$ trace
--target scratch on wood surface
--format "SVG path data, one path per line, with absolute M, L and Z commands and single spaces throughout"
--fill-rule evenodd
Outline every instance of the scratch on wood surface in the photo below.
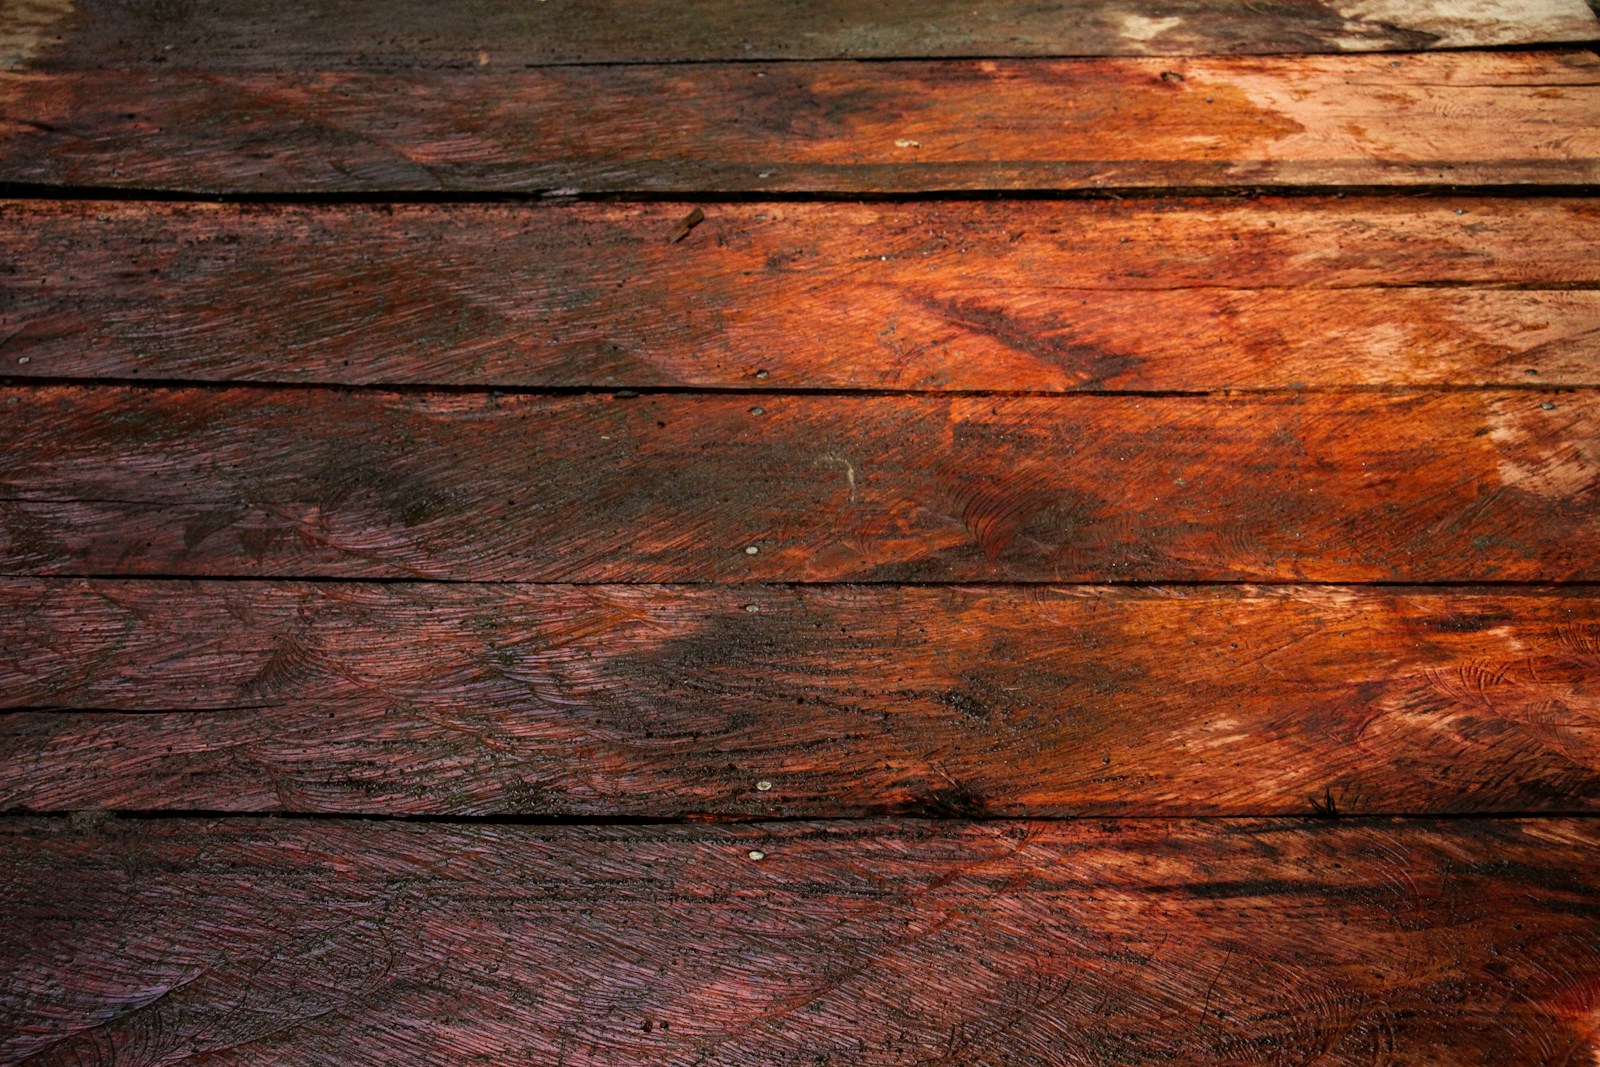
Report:
M 842 468 L 846 477 L 849 501 L 853 503 L 857 501 L 857 474 L 855 466 L 850 459 L 840 453 L 832 452 L 820 456 L 818 462 Z

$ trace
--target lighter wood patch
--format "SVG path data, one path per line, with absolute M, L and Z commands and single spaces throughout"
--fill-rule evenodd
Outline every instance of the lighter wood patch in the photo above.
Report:
M 1571 416 L 1562 409 L 1575 403 L 1570 398 L 1558 395 L 1555 400 L 1530 399 L 1503 403 L 1492 415 L 1489 422 L 1489 437 L 1499 449 L 1498 464 L 1501 483 L 1546 499 L 1566 499 L 1594 491 L 1600 483 L 1600 464 L 1592 453 L 1592 445 L 1567 425 Z
M 0 0 L 0 71 L 14 71 L 20 69 L 46 46 L 59 40 L 58 27 L 73 11 L 72 0 Z
M 1130 13 L 1121 17 L 1120 33 L 1128 41 L 1141 46 L 1170 31 L 1182 24 L 1183 19 L 1177 16 L 1152 18 Z
M 1382 24 L 1435 35 L 1435 46 L 1460 47 L 1524 43 L 1532 41 L 1584 40 L 1594 36 L 1600 25 L 1584 0 L 1410 0 L 1350 0 L 1332 5 L 1340 16 L 1352 21 Z M 1343 46 L 1361 49 L 1362 37 L 1340 42 Z

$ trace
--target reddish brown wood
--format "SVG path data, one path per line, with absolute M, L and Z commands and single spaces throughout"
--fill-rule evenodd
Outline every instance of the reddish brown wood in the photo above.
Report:
M 438 814 L 840 816 L 890 812 L 981 815 L 1293 814 L 1329 801 L 1346 814 L 1596 810 L 1600 787 L 1600 597 L 1590 590 L 1398 591 L 1351 588 L 719 588 L 7 581 L 0 588 L 0 707 L 69 709 L 0 714 L 0 810 L 203 809 Z
M 1270 7 L 1219 0 L 1164 0 L 1158 12 L 1129 0 L 990 0 L 978 7 L 964 0 L 893 0 L 868 6 L 845 0 L 776 5 L 762 0 L 725 0 L 715 5 L 667 0 L 587 0 L 581 5 L 474 0 L 443 6 L 424 0 L 386 0 L 381 5 L 306 1 L 286 5 L 213 0 L 203 4 L 130 4 L 107 0 L 29 0 L 10 9 L 0 42 L 0 61 L 39 67 L 140 67 L 158 71 L 183 66 L 212 70 L 285 69 L 391 70 L 490 66 L 508 69 L 555 63 L 895 57 L 1337 52 L 1585 41 L 1600 37 L 1600 26 L 1584 0 L 1503 0 L 1490 4 L 1451 0 L 1276 0 Z
M 567 581 L 1084 580 L 1543 581 L 1600 579 L 1600 399 L 1593 392 L 1168 398 L 1126 397 L 501 396 L 258 389 L 153 389 L 67 386 L 1 389 L 0 568 L 12 573 L 401 577 Z
M 1600 384 L 1593 352 L 1600 333 L 1600 211 L 1591 200 L 1319 200 L 703 205 L 707 217 L 679 244 L 668 243 L 689 204 L 621 204 L 308 207 L 127 203 L 14 203 L 0 205 L 0 248 L 6 249 L 0 318 L 0 365 L 8 375 L 451 385 L 1068 391 L 1134 389 L 1195 391 L 1324 386 Z
M 1600 578 L 1600 396 L 1594 375 L 1600 218 L 1587 200 L 716 204 L 716 194 L 1406 187 L 1557 190 L 1600 180 L 1600 58 L 1587 52 L 1233 60 L 1014 60 L 973 55 L 1455 47 L 1596 36 L 1579 0 L 1284 0 L 1276 5 L 954 2 L 688 5 L 657 0 L 461 5 L 23 0 L 0 17 L 0 182 L 32 194 L 66 187 L 240 194 L 552 193 L 560 205 L 268 206 L 80 202 L 0 205 L 0 373 L 23 382 L 0 390 L 0 573 L 461 579 L 465 584 L 32 578 L 0 579 L 0 811 L 77 811 L 70 819 L 0 818 L 0 1063 L 376 1063 L 1562 1065 L 1600 1061 L 1600 822 L 1600 604 L 1591 587 L 1514 585 Z M 1544 818 L 1019 822 L 998 816 L 1544 813 Z M 428 821 L 107 819 L 104 809 L 428 816 Z M 1009 585 L 1047 581 L 1506 582 L 1505 586 Z M 461 815 L 690 821 L 673 825 L 447 825 Z M 267 383 L 227 389 L 62 384 L 72 378 Z M 848 820 L 886 813 L 991 818 L 981 823 Z M 948 56 L 902 63 L 694 61 Z M 797 395 L 793 390 L 964 392 L 963 396 Z M 584 192 L 640 194 L 654 203 L 573 203 Z M 1004 396 L 1118 389 L 1195 396 Z M 744 396 L 635 393 L 663 386 L 744 390 Z M 695 819 L 832 818 L 708 827 Z
M 405 74 L 106 70 L 0 74 L 0 182 L 237 193 L 433 191 L 806 191 L 877 192 L 1265 186 L 1557 186 L 1600 181 L 1600 58 L 1591 53 L 1439 53 L 1415 55 L 1196 59 L 1017 60 L 560 67 Z
M 202 1059 L 209 1064 L 488 1063 L 643 1064 L 1237 1064 L 1424 1065 L 1482 1063 L 1559 1067 L 1588 1063 L 1600 1047 L 1600 834 L 1592 820 L 1231 822 L 774 824 L 739 827 L 452 827 L 348 823 L 10 820 L 0 823 L 8 858 L 0 904 L 0 1058 L 45 1065 Z

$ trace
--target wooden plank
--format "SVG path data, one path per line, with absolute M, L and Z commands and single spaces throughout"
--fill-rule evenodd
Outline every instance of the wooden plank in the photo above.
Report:
M 1345 814 L 1600 810 L 1600 596 L 1590 589 L 1400 591 L 1374 588 L 658 587 L 11 580 L 0 582 L 0 708 L 56 708 L 0 714 L 0 809 L 72 811 L 94 809 L 622 816 L 858 816 L 885 812 L 981 815 L 1302 814 L 1330 804 Z
M 600 66 L 407 74 L 94 70 L 0 74 L 0 182 L 237 193 L 541 192 L 888 192 L 1270 186 L 1562 186 L 1600 181 L 1600 57 L 1590 53 L 1465 53 L 1277 58 L 1024 60 Z
M 7 12 L 7 34 L 0 38 L 0 66 L 63 69 L 88 67 L 393 71 L 487 66 L 511 69 L 552 64 L 729 60 L 1339 52 L 1520 45 L 1600 39 L 1600 26 L 1584 0 L 1279 0 L 1269 7 L 1216 0 L 1166 0 L 1153 15 L 1150 6 L 1118 0 L 991 0 L 980 7 L 954 0 L 894 0 L 869 7 L 839 0 L 781 6 L 754 0 L 728 0 L 714 5 L 673 0 L 592 0 L 581 5 L 512 3 L 508 0 L 471 0 L 445 8 L 422 0 L 353 5 L 322 2 L 265 5 L 237 0 L 213 0 L 205 4 L 132 5 L 108 0 L 35 0 Z
M 202 1058 L 209 1064 L 487 1063 L 684 1064 L 918 1063 L 1143 1065 L 1157 1062 L 1387 1064 L 1491 1063 L 1551 1067 L 1588 1062 L 1600 1047 L 1600 833 L 1594 820 L 1476 821 L 771 824 L 739 827 L 481 827 L 233 820 L 79 822 L 11 819 L 0 823 L 7 855 L 0 921 L 0 1058 L 42 1064 Z
M 1213 581 L 1554 581 L 1600 579 L 1600 397 L 1592 392 L 1300 395 L 1229 397 L 912 397 L 773 395 L 516 396 L 299 389 L 56 386 L 1 388 L 0 569 L 12 574 L 391 577 L 555 581 Z
M 1600 209 L 1590 200 L 1349 198 L 1137 202 L 1085 201 L 705 204 L 705 219 L 679 244 L 666 240 L 692 204 L 301 206 L 76 202 L 0 203 L 0 359 L 11 376 L 547 387 L 657 387 L 1067 391 L 1269 389 L 1295 386 L 1600 385 L 1594 351 L 1600 332 Z M 273 293 L 273 299 L 241 302 L 240 293 Z

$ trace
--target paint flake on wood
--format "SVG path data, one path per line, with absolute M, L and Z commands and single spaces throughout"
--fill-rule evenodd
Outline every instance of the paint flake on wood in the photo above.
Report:
M 0 74 L 0 180 L 48 187 L 83 186 L 235 193 L 450 191 L 477 192 L 888 192 L 1269 186 L 1563 186 L 1600 181 L 1600 58 L 1591 53 L 1443 52 L 1389 56 L 1180 59 L 1005 60 L 553 67 L 502 73 L 239 72 L 94 70 Z
M 0 822 L 8 862 L 0 880 L 0 1059 L 46 1064 L 204 1060 L 209 1064 L 489 1063 L 1074 1064 L 1121 1067 L 1182 1060 L 1245 1065 L 1489 1063 L 1549 1067 L 1587 1063 L 1600 1045 L 1600 840 L 1594 820 L 1352 821 L 767 824 L 738 827 L 472 827 L 327 822 L 12 820 Z
M 561 586 L 0 580 L 0 679 L 0 807 L 73 812 L 92 808 L 429 814 L 836 816 L 915 812 L 938 815 L 1297 814 L 1329 801 L 1344 814 L 1593 810 L 1600 799 L 1600 598 L 1587 589 L 1397 591 L 1360 588 L 565 587 Z
M 1600 275 L 1590 249 L 1600 244 L 1600 213 L 1588 199 L 1529 200 L 1355 198 L 1319 200 L 704 205 L 704 219 L 676 245 L 665 240 L 691 213 L 687 204 L 256 206 L 90 202 L 0 204 L 0 367 L 20 377 L 618 388 L 658 387 L 1067 391 L 1258 389 L 1446 385 L 1599 385 Z M 274 299 L 241 302 L 240 293 L 274 293 Z

